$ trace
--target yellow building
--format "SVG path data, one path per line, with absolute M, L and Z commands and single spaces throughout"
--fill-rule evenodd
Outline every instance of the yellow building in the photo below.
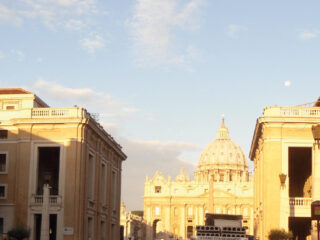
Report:
M 122 201 L 120 211 L 120 240 L 146 240 L 146 232 L 147 226 L 145 221 L 142 216 L 139 216 L 131 212 L 126 212 L 126 207 L 124 203 Z
M 119 239 L 121 168 L 122 162 L 126 157 L 120 146 L 91 116 L 86 110 L 80 107 L 58 108 L 51 108 L 34 94 L 21 89 L 0 89 L 0 230 L 4 233 L 16 225 L 23 224 L 31 229 L 31 240 L 47 239 L 58 240 Z
M 200 157 L 196 171 L 194 173 L 194 179 L 190 180 L 183 168 L 177 177 L 172 181 L 170 176 L 166 179 L 159 171 L 151 178 L 146 177 L 144 192 L 144 217 L 150 227 L 147 230 L 147 239 L 171 239 L 172 237 L 186 239 L 195 234 L 195 229 L 196 225 L 204 225 L 205 217 L 205 213 L 209 211 L 215 213 L 236 214 L 240 214 L 244 216 L 243 225 L 248 227 L 248 233 L 253 233 L 253 180 L 251 175 L 248 171 L 248 165 L 246 157 L 240 147 L 230 139 L 228 130 L 223 121 L 218 131 L 217 138 L 205 148 Z M 213 186 L 213 193 L 209 191 L 210 179 Z M 209 206 L 209 198 L 213 199 L 213 204 Z
M 257 119 L 257 121 L 250 152 L 250 158 L 254 163 L 254 235 L 261 240 L 266 239 L 270 230 L 276 228 L 282 228 L 292 231 L 295 238 L 302 239 L 306 239 L 310 233 L 311 223 L 310 216 L 311 212 L 310 207 L 312 201 L 320 197 L 314 193 L 320 189 L 314 185 L 316 178 L 319 185 L 319 173 L 320 167 L 316 160 L 318 146 L 314 146 L 314 140 L 312 130 L 312 126 L 320 122 L 319 100 L 313 107 L 300 106 L 294 107 L 289 107 L 271 106 L 264 109 L 263 116 Z

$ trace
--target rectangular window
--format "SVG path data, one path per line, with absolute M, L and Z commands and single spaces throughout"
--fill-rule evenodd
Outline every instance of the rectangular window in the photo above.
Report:
M 190 207 L 188 209 L 188 215 L 190 218 L 193 214 L 193 209 L 194 208 Z
M 101 183 L 100 196 L 102 205 L 105 205 L 106 203 L 106 168 L 105 164 L 101 164 L 101 176 L 100 185 Z
M 155 186 L 155 193 L 161 193 L 161 186 Z
M 6 199 L 7 197 L 7 185 L 5 184 L 1 184 L 0 187 L 0 199 Z
M 6 106 L 6 110 L 14 110 L 15 108 L 15 106 Z
M 101 221 L 100 228 L 100 239 L 102 240 L 106 240 L 106 225 L 105 221 Z
M 93 219 L 92 217 L 88 217 L 88 238 L 86 239 L 90 240 L 94 240 L 93 227 L 94 227 L 93 224 Z
M 8 130 L 0 130 L 0 139 L 7 139 L 8 137 Z
M 5 153 L 0 153 L 0 174 L 3 173 L 7 173 L 7 154 Z
M 117 189 L 117 185 L 116 172 L 114 171 L 112 171 L 112 190 L 113 198 L 112 196 L 113 202 L 112 207 L 113 205 L 113 211 L 117 210 L 116 209 L 116 205 L 117 193 L 118 192 Z
M 88 197 L 90 200 L 94 200 L 94 195 L 95 177 L 95 160 L 93 155 L 91 154 L 89 154 L 88 165 L 89 165 L 88 168 Z
M 111 226 L 110 239 L 115 239 L 115 224 L 112 224 Z
M 160 207 L 155 207 L 155 215 L 158 216 L 160 215 Z

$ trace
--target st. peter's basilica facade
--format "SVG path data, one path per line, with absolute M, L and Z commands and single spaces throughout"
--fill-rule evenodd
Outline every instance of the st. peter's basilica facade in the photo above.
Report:
M 217 138 L 205 148 L 200 157 L 197 168 L 194 172 L 194 178 L 190 179 L 183 169 L 173 181 L 170 176 L 166 179 L 160 172 L 156 172 L 152 178 L 146 178 L 144 193 L 144 218 L 149 226 L 147 229 L 147 239 L 186 239 L 195 234 L 195 229 L 196 225 L 203 225 L 205 220 L 205 214 L 212 209 L 214 213 L 243 215 L 243 225 L 248 227 L 247 234 L 253 234 L 253 181 L 251 173 L 248 170 L 248 162 L 241 148 L 230 139 L 228 130 L 223 121 L 218 130 Z M 210 181 L 213 181 L 213 192 L 209 187 Z

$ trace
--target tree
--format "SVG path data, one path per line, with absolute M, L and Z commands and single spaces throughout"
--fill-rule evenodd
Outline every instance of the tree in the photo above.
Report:
M 289 240 L 293 238 L 293 235 L 291 231 L 287 232 L 283 229 L 274 229 L 270 230 L 268 237 L 269 240 Z
M 18 240 L 23 240 L 24 238 L 28 238 L 30 235 L 30 230 L 25 227 L 21 225 L 19 225 L 15 227 L 8 231 L 8 236 L 11 238 Z

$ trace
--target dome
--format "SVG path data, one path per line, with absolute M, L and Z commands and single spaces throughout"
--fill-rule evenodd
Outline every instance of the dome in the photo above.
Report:
M 202 153 L 199 160 L 198 165 L 198 170 L 200 171 L 216 169 L 241 170 L 248 170 L 248 164 L 245 156 L 241 148 L 235 143 L 230 139 L 228 130 L 224 123 L 224 119 L 222 119 L 222 123 L 218 130 L 217 138 L 206 147 Z

